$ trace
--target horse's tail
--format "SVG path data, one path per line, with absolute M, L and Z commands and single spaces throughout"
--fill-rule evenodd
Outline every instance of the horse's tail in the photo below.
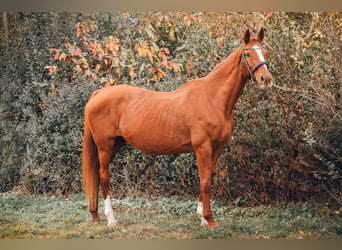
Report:
M 87 198 L 88 204 L 88 208 L 90 213 L 97 213 L 98 209 L 98 202 L 99 180 L 99 162 L 97 148 L 90 130 L 88 122 L 88 117 L 85 111 L 84 126 L 83 151 L 82 152 L 82 178 L 83 188 Z

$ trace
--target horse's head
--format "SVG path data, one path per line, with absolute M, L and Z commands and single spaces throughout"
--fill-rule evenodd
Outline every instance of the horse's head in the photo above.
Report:
M 251 37 L 249 29 L 247 29 L 244 35 L 244 41 L 242 51 L 242 55 L 243 73 L 250 78 L 257 81 L 260 87 L 260 88 L 264 89 L 272 85 L 272 76 L 268 69 L 266 59 L 266 55 L 267 51 L 260 46 L 264 38 L 264 30 L 265 29 L 261 28 L 257 36 L 258 37 Z

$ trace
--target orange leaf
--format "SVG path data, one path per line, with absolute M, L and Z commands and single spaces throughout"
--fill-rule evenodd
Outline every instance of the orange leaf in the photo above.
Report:
M 164 48 L 164 51 L 167 52 L 165 53 L 169 55 L 170 53 L 169 49 L 168 48 Z
M 85 69 L 90 67 L 89 66 L 89 65 L 87 61 L 84 61 L 83 64 L 83 66 Z
M 132 67 L 130 67 L 130 71 L 129 74 L 131 78 L 132 81 L 137 75 L 138 74 L 134 72 L 134 68 Z
M 66 56 L 65 53 L 62 53 L 59 57 L 59 61 L 61 61 L 63 58 L 65 61 Z
M 100 64 L 96 64 L 95 69 L 98 73 L 101 67 Z
M 82 70 L 78 64 L 75 68 L 76 71 L 78 72 L 82 72 Z
M 173 69 L 175 72 L 179 72 L 180 70 L 180 68 L 177 63 L 172 63 Z
M 187 27 L 190 25 L 191 21 L 188 15 L 186 16 L 184 16 L 184 25 Z
M 152 53 L 148 53 L 149 61 L 150 59 L 151 64 L 153 64 L 153 58 L 151 54 Z
M 139 25 L 138 28 L 138 32 L 141 33 L 142 28 L 143 30 L 143 25 Z
M 57 72 L 57 68 L 59 67 L 55 66 L 46 66 L 43 68 L 48 69 L 49 69 L 49 71 L 50 75 L 51 75 L 55 74 L 56 76 Z
M 112 51 L 114 50 L 114 47 L 115 45 L 113 41 L 112 40 L 109 44 L 109 50 Z
M 58 50 L 54 57 L 55 61 L 56 60 L 59 58 L 60 52 L 59 54 Z
M 150 46 L 150 52 L 152 56 L 154 55 L 155 51 L 155 50 L 153 46 Z
M 71 54 L 73 56 L 77 56 L 81 54 L 82 53 L 81 49 L 77 47 Z
M 139 47 L 138 49 L 139 53 L 139 55 L 145 57 L 147 54 L 147 49 L 143 47 Z
M 157 69 L 156 68 L 153 68 L 149 70 L 151 72 L 149 73 L 153 73 L 157 72 Z

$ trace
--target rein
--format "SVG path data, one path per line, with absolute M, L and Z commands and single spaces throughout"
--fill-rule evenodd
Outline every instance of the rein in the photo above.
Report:
M 245 62 L 250 73 L 250 78 L 253 82 L 254 81 L 253 77 L 256 70 L 263 65 L 269 66 L 267 65 L 269 64 L 265 61 L 261 61 L 260 63 L 258 63 L 252 70 L 248 63 L 246 56 L 245 50 L 258 50 L 261 48 L 254 48 L 246 47 L 248 48 L 243 48 L 242 51 L 242 55 Z

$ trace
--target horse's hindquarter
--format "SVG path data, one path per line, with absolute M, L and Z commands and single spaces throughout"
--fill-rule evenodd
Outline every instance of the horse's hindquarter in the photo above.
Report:
M 187 117 L 186 96 L 186 92 L 158 92 L 137 88 L 133 88 L 127 95 L 125 99 L 125 103 L 122 107 L 120 119 L 118 127 L 118 135 L 122 136 L 128 143 L 142 151 L 155 154 L 169 154 L 187 152 L 193 151 L 190 138 L 190 134 L 186 119 Z

